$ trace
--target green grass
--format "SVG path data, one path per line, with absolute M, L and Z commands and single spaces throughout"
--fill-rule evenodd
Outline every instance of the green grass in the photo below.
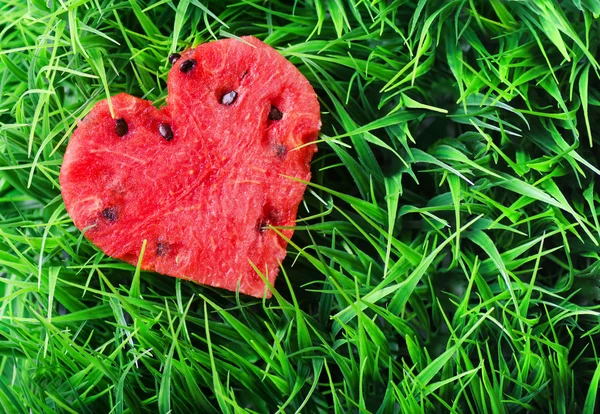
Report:
M 0 413 L 270 412 L 341 413 L 493 412 L 592 413 L 600 409 L 597 392 L 600 379 L 600 224 L 597 216 L 600 203 L 600 63 L 600 0 L 419 0 L 175 1 L 117 0 L 0 0 Z M 300 209 L 298 225 L 271 300 L 258 300 L 145 272 L 107 257 L 82 237 L 65 212 L 57 179 L 65 147 L 76 124 L 100 99 L 123 91 L 164 104 L 169 53 L 215 39 L 253 34 L 275 47 L 307 76 L 320 97 L 323 126 L 311 184 Z

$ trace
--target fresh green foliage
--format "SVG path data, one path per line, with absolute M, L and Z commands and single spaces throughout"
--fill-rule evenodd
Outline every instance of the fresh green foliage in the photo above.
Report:
M 292 1 L 122 0 L 0 0 L 0 411 L 13 413 L 264 412 L 348 413 L 491 412 L 593 413 L 599 409 L 600 355 L 600 224 L 598 219 L 600 160 L 600 63 L 600 0 L 300 0 Z M 138 270 L 103 255 L 75 229 L 61 201 L 58 177 L 63 151 L 78 121 L 100 100 L 123 91 L 164 104 L 169 53 L 219 38 L 252 34 L 264 40 L 292 61 L 310 80 L 321 100 L 323 125 L 314 173 L 273 299 L 261 301 Z

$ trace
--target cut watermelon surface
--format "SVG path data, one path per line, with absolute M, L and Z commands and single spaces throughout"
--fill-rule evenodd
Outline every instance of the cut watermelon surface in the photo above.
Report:
M 294 179 L 310 180 L 310 160 L 316 150 L 315 142 L 320 126 L 319 105 L 314 91 L 304 76 L 273 48 L 252 37 L 211 42 L 169 57 L 173 66 L 169 74 L 167 105 L 159 110 L 149 101 L 122 94 L 111 97 L 114 119 L 107 101 L 100 101 L 77 127 L 67 147 L 60 175 L 61 190 L 66 207 L 76 226 L 84 232 L 86 237 L 108 255 L 136 265 L 145 239 L 147 243 L 141 265 L 143 269 L 226 289 L 260 297 L 265 294 L 265 285 L 253 265 L 273 284 L 286 253 L 287 242 L 271 226 L 293 226 L 306 185 Z M 292 237 L 293 229 L 279 229 L 286 239 Z

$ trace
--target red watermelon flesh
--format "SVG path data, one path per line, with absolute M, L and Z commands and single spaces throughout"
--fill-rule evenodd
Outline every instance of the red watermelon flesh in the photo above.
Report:
M 273 285 L 288 244 L 271 226 L 292 226 L 306 186 L 290 177 L 308 181 L 311 177 L 309 164 L 316 149 L 315 141 L 320 127 L 319 103 L 311 85 L 297 69 L 274 49 L 253 37 L 209 42 L 183 52 L 169 73 L 167 105 L 159 110 L 149 102 L 123 93 L 112 97 L 113 119 L 107 101 L 100 101 L 78 126 L 68 145 L 60 175 L 61 190 L 66 207 L 76 226 L 84 232 L 86 237 L 108 255 L 136 265 L 145 239 L 147 244 L 141 265 L 143 269 L 234 291 L 260 297 L 265 293 L 265 284 L 252 266 L 257 267 Z M 279 229 L 286 238 L 291 238 L 293 229 Z

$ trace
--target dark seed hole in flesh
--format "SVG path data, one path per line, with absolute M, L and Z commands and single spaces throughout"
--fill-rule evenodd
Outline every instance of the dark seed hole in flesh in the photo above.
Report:
M 268 228 L 269 223 L 263 220 L 265 219 L 260 219 L 257 225 L 257 229 L 261 234 L 266 232 L 266 231 Z
M 287 146 L 283 144 L 275 144 L 273 147 L 278 158 L 283 158 L 286 156 L 287 152 Z
M 176 63 L 181 57 L 182 56 L 178 53 L 173 53 L 169 55 L 168 59 L 171 64 L 172 65 Z
M 268 226 L 273 225 L 277 225 L 280 219 L 280 214 L 278 210 L 277 210 L 269 204 L 268 204 L 263 207 L 263 214 L 259 219 L 257 225 L 257 230 L 262 234 L 268 230 Z
M 171 141 L 173 138 L 173 133 L 171 128 L 170 125 L 162 123 L 158 126 L 159 134 L 167 141 Z
M 282 119 L 283 117 L 283 113 L 276 107 L 272 105 L 271 106 L 268 116 L 268 119 L 271 120 L 278 121 Z
M 240 79 L 244 79 L 248 74 L 248 70 L 247 70 L 243 72 L 240 78 Z
M 122 118 L 118 118 L 115 123 L 115 132 L 117 136 L 122 137 L 128 133 L 128 125 L 126 121 Z
M 161 257 L 165 256 L 168 253 L 169 249 L 169 244 L 165 242 L 161 241 L 158 241 L 157 243 L 156 252 L 156 256 Z
M 190 60 L 185 60 L 185 61 L 181 63 L 180 67 L 179 67 L 181 72 L 186 73 L 190 71 L 195 67 L 196 63 L 197 63 L 195 59 L 188 59 Z
M 108 207 L 101 212 L 102 217 L 111 222 L 117 221 L 118 217 L 118 212 L 116 208 L 114 207 Z
M 228 106 L 232 105 L 236 100 L 238 95 L 238 93 L 234 90 L 224 94 L 221 98 L 221 104 Z

